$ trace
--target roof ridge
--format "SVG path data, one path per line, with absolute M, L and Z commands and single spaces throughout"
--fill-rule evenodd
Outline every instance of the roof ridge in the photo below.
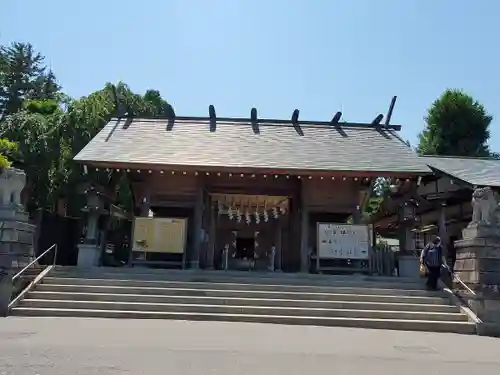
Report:
M 340 128 L 347 127 L 351 128 L 384 131 L 391 131 L 395 132 L 400 131 L 402 125 L 377 126 L 370 123 L 345 122 L 340 122 L 335 125 L 328 121 L 319 121 L 299 120 L 296 124 L 291 121 L 293 120 L 274 119 L 262 118 L 257 120 L 257 124 L 260 126 L 281 126 L 286 127 L 321 128 Z M 211 121 L 210 117 L 200 117 L 176 116 L 174 119 L 165 117 L 147 116 L 139 116 L 130 118 L 134 123 L 135 121 L 148 122 L 176 121 L 183 122 L 192 121 L 198 123 L 205 122 L 209 123 Z M 252 125 L 252 119 L 246 118 L 218 117 L 216 121 L 223 124 L 244 125 Z M 114 117 L 108 122 L 118 121 L 123 118 Z

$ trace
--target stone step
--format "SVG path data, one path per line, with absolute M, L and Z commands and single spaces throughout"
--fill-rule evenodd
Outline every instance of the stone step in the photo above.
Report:
M 80 309 L 68 308 L 47 308 L 15 307 L 11 315 L 20 316 L 75 317 L 114 318 L 141 319 L 139 318 L 160 319 L 193 320 L 216 321 L 243 322 L 268 323 L 296 325 L 358 327 L 378 329 L 405 330 L 418 331 L 451 332 L 467 334 L 472 334 L 476 332 L 475 324 L 467 322 L 449 321 L 410 320 L 404 319 L 381 319 L 359 318 L 333 317 L 296 316 L 284 315 L 229 314 L 224 313 L 176 312 L 141 311 Z
M 436 304 L 440 305 L 449 303 L 448 299 L 444 297 L 428 296 L 414 296 L 396 295 L 361 294 L 353 293 L 353 289 L 346 293 L 293 292 L 283 291 L 236 290 L 207 289 L 187 288 L 164 288 L 142 287 L 116 286 L 84 285 L 46 284 L 37 285 L 36 291 L 78 293 L 96 293 L 119 294 L 163 295 L 192 296 L 200 296 L 224 298 L 236 297 L 278 299 L 312 300 L 331 301 L 353 301 L 376 302 L 420 303 L 429 304 Z M 369 292 L 362 288 L 362 293 Z
M 452 313 L 459 313 L 460 309 L 454 305 L 448 305 L 388 302 L 341 301 L 302 300 L 292 299 L 272 299 L 260 298 L 228 297 L 222 298 L 218 297 L 196 296 L 183 296 L 127 294 L 85 293 L 63 292 L 49 292 L 36 290 L 29 293 L 27 298 L 41 300 L 45 299 L 52 300 L 93 301 L 132 302 L 151 304 L 185 304 L 251 306 L 278 307 L 314 308 L 360 310 L 401 311 L 414 311 L 429 312 Z
M 414 312 L 400 311 L 358 310 L 290 307 L 262 306 L 207 305 L 197 304 L 140 303 L 136 302 L 93 301 L 57 300 L 35 299 L 28 298 L 22 301 L 19 307 L 62 309 L 118 310 L 125 311 L 169 312 L 184 313 L 223 314 L 273 315 L 323 317 L 334 317 L 380 319 L 447 321 L 468 321 L 467 316 L 459 313 L 445 313 L 413 311 Z
M 423 297 L 436 296 L 442 296 L 442 292 L 431 292 L 420 289 L 399 289 L 398 283 L 392 283 L 387 285 L 373 284 L 368 284 L 363 286 L 358 283 L 333 283 L 327 286 L 307 285 L 271 284 L 247 283 L 223 282 L 178 281 L 165 280 L 161 281 L 155 280 L 141 280 L 119 279 L 76 278 L 76 277 L 69 278 L 51 277 L 44 278 L 44 284 L 69 285 L 77 285 L 118 286 L 138 288 L 175 288 L 202 289 L 233 290 L 239 290 L 244 291 L 248 290 L 261 291 L 278 291 L 304 293 L 314 292 L 329 293 L 344 293 L 386 295 L 425 296 Z
M 402 287 L 417 285 L 421 286 L 422 282 L 420 279 L 410 278 L 371 276 L 361 275 L 326 275 L 291 273 L 269 273 L 237 271 L 205 271 L 149 269 L 145 268 L 138 269 L 132 268 L 100 268 L 84 270 L 76 268 L 64 267 L 58 267 L 50 275 L 54 277 L 70 277 L 94 279 L 92 278 L 102 279 L 109 278 L 114 279 L 143 280 L 160 281 L 165 280 L 178 281 L 225 282 L 264 284 L 313 285 L 323 285 L 327 286 L 335 282 L 358 283 L 387 283 L 392 285 L 396 284 Z

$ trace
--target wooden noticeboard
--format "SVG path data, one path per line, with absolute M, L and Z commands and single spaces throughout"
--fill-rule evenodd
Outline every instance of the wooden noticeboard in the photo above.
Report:
M 369 258 L 370 254 L 371 244 L 370 231 L 368 226 L 364 225 L 356 225 L 329 223 L 318 223 L 317 230 L 317 237 L 318 241 L 317 248 L 317 254 L 319 258 L 328 259 L 352 259 L 365 260 Z
M 149 253 L 153 252 L 160 253 L 183 254 L 186 248 L 187 226 L 187 219 L 181 218 L 160 218 L 138 217 L 134 219 L 133 246 L 131 251 Z

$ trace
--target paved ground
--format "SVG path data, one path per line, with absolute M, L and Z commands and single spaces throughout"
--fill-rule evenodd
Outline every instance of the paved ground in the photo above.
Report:
M 401 332 L 357 329 L 227 323 L 143 320 L 116 320 L 53 318 L 0 318 L 0 375 L 76 375 L 105 374 L 156 375 L 213 374 L 236 375 L 242 374 L 263 375 L 271 374 L 302 375 L 324 374 L 423 375 L 500 374 L 500 339 L 448 334 Z

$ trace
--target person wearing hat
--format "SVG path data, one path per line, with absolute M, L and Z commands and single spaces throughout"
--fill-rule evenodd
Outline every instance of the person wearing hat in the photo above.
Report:
M 422 251 L 420 259 L 420 263 L 427 268 L 427 281 L 426 285 L 428 289 L 433 290 L 437 290 L 437 284 L 440 277 L 441 268 L 443 263 L 443 252 L 440 237 L 436 236 L 431 243 L 427 244 Z

